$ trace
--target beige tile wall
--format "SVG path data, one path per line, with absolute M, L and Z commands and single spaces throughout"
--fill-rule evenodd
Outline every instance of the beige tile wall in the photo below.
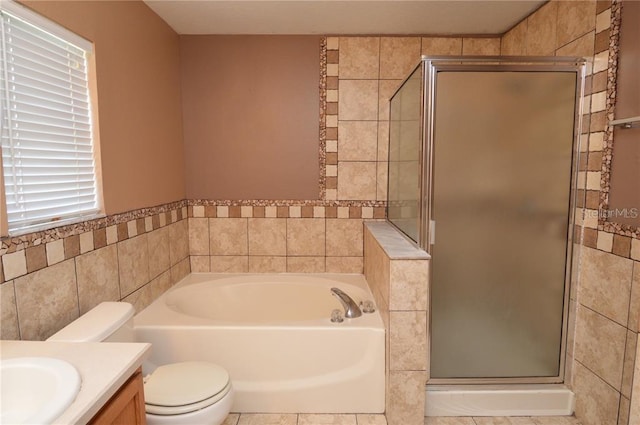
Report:
M 101 302 L 121 300 L 131 302 L 138 312 L 175 283 L 190 272 L 188 222 L 186 218 L 187 208 L 179 204 L 157 214 L 156 209 L 142 210 L 131 213 L 138 218 L 126 220 L 127 216 L 102 219 L 112 224 L 44 243 L 39 238 L 30 242 L 34 245 L 1 256 L 4 281 L 0 285 L 1 314 L 0 339 L 44 340 L 48 337 Z
M 385 324 L 387 341 L 386 372 L 387 383 L 386 398 L 386 414 L 389 425 L 422 425 L 424 421 L 425 390 L 428 366 L 427 341 L 427 304 L 429 259 L 425 252 L 416 249 L 388 223 L 378 222 L 366 222 L 364 229 L 364 270 L 365 276 L 370 285 Z M 397 255 L 397 247 L 408 250 L 402 255 Z
M 640 393 L 632 394 L 636 354 L 640 284 L 640 241 L 625 235 L 606 232 L 598 222 L 600 203 L 600 193 L 604 185 L 603 151 L 606 145 L 607 118 L 606 114 L 608 73 L 612 63 L 609 59 L 613 17 L 617 2 L 605 1 L 551 1 L 519 24 L 502 37 L 501 55 L 548 55 L 581 56 L 590 58 L 585 86 L 579 182 L 585 189 L 578 194 L 578 214 L 585 210 L 577 236 L 583 231 L 583 247 L 580 253 L 577 286 L 572 292 L 572 311 L 575 334 L 571 340 L 574 345 L 568 347 L 569 360 L 568 369 L 574 373 L 569 378 L 577 397 L 575 414 L 586 425 L 625 425 L 629 423 L 629 406 L 640 404 Z

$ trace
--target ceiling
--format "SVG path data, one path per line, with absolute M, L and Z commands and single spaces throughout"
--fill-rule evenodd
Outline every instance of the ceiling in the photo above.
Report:
M 144 0 L 146 4 L 172 27 L 178 34 L 321 34 L 325 35 L 380 34 L 436 34 L 440 35 L 455 34 L 502 34 L 547 1 L 541 0 L 362 0 L 154 0 Z

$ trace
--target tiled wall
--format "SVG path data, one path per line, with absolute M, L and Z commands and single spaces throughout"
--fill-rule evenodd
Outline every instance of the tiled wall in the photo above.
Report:
M 364 232 L 364 272 L 384 321 L 386 332 L 386 416 L 389 425 L 422 425 L 424 421 L 425 395 L 425 384 L 428 377 L 427 328 L 427 320 L 429 257 L 427 253 L 413 246 L 396 229 L 386 222 L 366 222 Z
M 132 303 L 138 312 L 172 285 L 190 272 L 187 210 L 185 202 L 179 202 L 47 231 L 4 240 L 1 253 L 0 282 L 1 316 L 0 339 L 43 340 L 101 302 L 122 300 Z
M 599 220 L 602 196 L 608 186 L 608 169 L 611 158 L 610 150 L 612 133 L 608 123 L 612 118 L 612 108 L 615 98 L 612 84 L 615 80 L 615 56 L 619 26 L 619 2 L 603 1 L 552 1 L 545 5 L 502 37 L 501 55 L 546 55 L 583 56 L 594 60 L 588 66 L 588 76 L 586 80 L 581 143 L 580 169 L 578 186 L 585 188 L 578 195 L 579 214 L 585 216 L 578 224 L 576 235 L 580 238 L 583 230 L 583 245 L 578 265 L 577 290 L 572 291 L 572 312 L 575 331 L 573 342 L 568 348 L 568 366 L 572 376 L 571 384 L 577 396 L 576 415 L 586 425 L 622 425 L 639 422 L 629 422 L 632 384 L 639 324 L 640 296 L 640 241 L 633 232 L 616 231 Z

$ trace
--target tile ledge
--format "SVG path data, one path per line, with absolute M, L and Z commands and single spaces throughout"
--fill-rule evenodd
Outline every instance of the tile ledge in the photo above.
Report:
M 374 237 L 391 260 L 426 260 L 432 258 L 427 252 L 417 246 L 398 230 L 386 221 L 365 221 L 364 225 Z

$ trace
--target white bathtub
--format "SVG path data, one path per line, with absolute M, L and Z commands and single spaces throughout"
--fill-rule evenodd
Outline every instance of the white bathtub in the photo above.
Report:
M 221 365 L 229 371 L 236 393 L 233 412 L 310 413 L 383 413 L 385 399 L 385 336 L 383 322 L 378 312 L 337 323 L 330 322 L 331 310 L 343 308 L 330 293 L 330 287 L 339 287 L 357 302 L 373 299 L 364 277 L 360 275 L 322 274 L 224 274 L 200 273 L 189 275 L 135 317 L 135 328 L 138 341 L 153 343 L 150 362 L 156 365 L 179 361 L 194 360 L 210 361 Z

